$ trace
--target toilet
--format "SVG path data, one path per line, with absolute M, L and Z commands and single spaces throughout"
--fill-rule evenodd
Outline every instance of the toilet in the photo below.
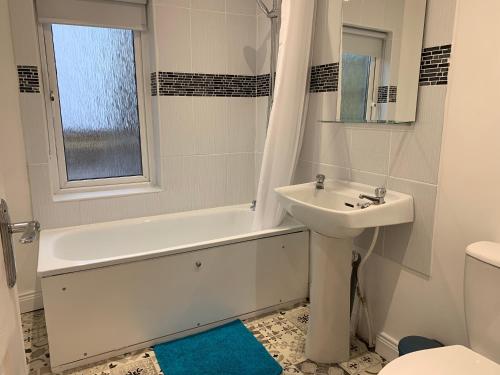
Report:
M 448 375 L 466 374 L 499 375 L 500 369 L 500 244 L 486 241 L 469 245 L 466 250 L 465 277 L 464 290 L 466 321 L 470 344 L 470 349 L 460 345 L 456 345 L 414 352 L 398 358 L 391 362 L 380 371 L 379 375 L 418 375 L 425 374 Z

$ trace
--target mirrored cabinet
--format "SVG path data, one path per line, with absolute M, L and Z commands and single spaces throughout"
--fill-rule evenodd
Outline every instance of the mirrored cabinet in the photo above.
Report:
M 337 98 L 335 118 L 322 118 L 322 122 L 362 123 L 366 122 L 385 123 L 411 123 L 415 121 L 426 4 L 426 0 L 329 0 L 336 2 L 335 6 L 341 11 L 334 29 L 338 32 L 337 38 L 340 40 L 338 93 Z

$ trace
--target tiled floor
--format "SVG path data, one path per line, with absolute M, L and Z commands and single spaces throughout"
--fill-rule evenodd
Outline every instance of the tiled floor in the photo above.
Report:
M 248 320 L 244 322 L 247 327 L 269 352 L 284 367 L 283 375 L 370 375 L 377 374 L 384 364 L 383 359 L 375 353 L 368 351 L 364 343 L 353 337 L 351 344 L 351 360 L 340 364 L 318 364 L 306 359 L 304 354 L 305 336 L 309 314 L 308 307 L 304 305 L 288 310 L 280 311 L 261 317 Z M 63 375 L 163 375 L 156 360 L 154 353 L 151 349 L 146 349 L 136 352 L 130 353 L 105 361 L 81 368 L 66 371 Z M 30 375 L 51 375 L 46 328 L 43 309 L 22 315 L 22 320 L 27 360 L 30 370 Z

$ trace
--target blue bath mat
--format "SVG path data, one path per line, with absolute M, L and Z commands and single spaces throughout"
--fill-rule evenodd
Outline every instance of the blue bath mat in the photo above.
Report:
M 281 367 L 243 324 L 240 320 L 191 336 L 154 346 L 154 351 L 159 364 L 165 375 L 266 375 L 278 375 L 282 373 Z

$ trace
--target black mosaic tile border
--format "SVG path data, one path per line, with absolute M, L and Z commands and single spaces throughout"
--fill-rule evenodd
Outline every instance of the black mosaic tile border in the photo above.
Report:
M 38 70 L 38 66 L 18 65 L 17 69 L 19 84 L 19 89 L 21 93 L 40 93 L 40 87 Z
M 255 97 L 256 87 L 256 76 L 235 75 L 213 74 L 186 73 L 170 72 L 158 72 L 158 94 L 162 96 L 211 96 L 234 97 Z
M 397 86 L 389 86 L 388 98 L 388 102 L 391 103 L 396 103 L 397 101 Z
M 387 103 L 388 93 L 388 86 L 379 86 L 377 92 L 377 103 Z
M 311 69 L 310 86 L 309 91 L 313 93 L 326 92 L 338 91 L 339 65 L 338 61 L 337 63 L 326 64 L 322 65 L 314 66 Z
M 397 100 L 397 86 L 379 86 L 377 92 L 377 103 L 395 103 Z
M 446 85 L 448 82 L 448 76 L 452 44 L 444 45 L 426 48 L 422 49 L 419 83 L 420 86 L 435 85 Z
M 256 95 L 257 97 L 262 96 L 268 96 L 270 91 L 270 74 L 264 74 L 262 75 L 257 75 L 256 78 Z
M 248 97 L 269 96 L 270 74 L 266 74 L 254 76 L 242 75 L 210 74 L 172 72 L 153 72 L 151 75 L 151 96 L 208 96 L 231 97 Z M 311 70 L 310 92 L 325 92 L 338 90 L 338 75 L 339 63 L 333 63 L 317 66 L 313 66 Z
M 153 96 L 157 96 L 158 93 L 157 74 L 158 73 L 154 72 L 150 74 L 151 86 L 151 95 Z

